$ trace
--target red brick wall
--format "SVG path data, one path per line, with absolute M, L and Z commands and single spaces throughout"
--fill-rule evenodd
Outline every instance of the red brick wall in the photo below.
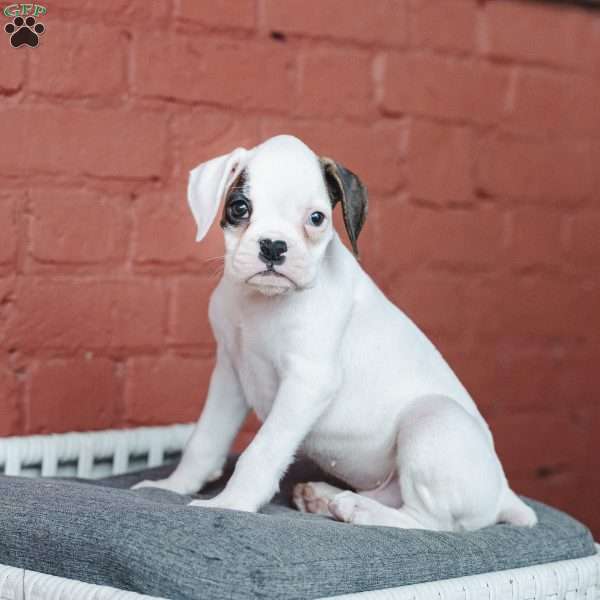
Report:
M 11 49 L 5 36 L 0 42 L 0 436 L 194 420 L 201 408 L 214 350 L 206 318 L 207 297 L 217 278 L 222 245 L 218 226 L 203 244 L 194 244 L 194 227 L 185 202 L 186 172 L 202 160 L 281 132 L 298 134 L 317 151 L 334 157 L 360 174 L 371 190 L 372 208 L 361 246 L 365 267 L 386 292 L 420 324 L 449 359 L 491 423 L 503 461 L 516 489 L 568 509 L 600 530 L 599 491 L 600 240 L 600 13 L 533 2 L 454 0 L 267 0 L 142 2 L 48 1 L 47 30 L 38 49 Z

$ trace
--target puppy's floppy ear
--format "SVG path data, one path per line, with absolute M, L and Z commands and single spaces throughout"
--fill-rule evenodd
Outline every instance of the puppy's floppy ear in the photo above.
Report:
M 366 188 L 355 174 L 330 158 L 321 157 L 320 162 L 323 170 L 326 183 L 333 207 L 341 200 L 345 226 L 355 255 L 358 256 L 357 240 L 366 219 L 368 207 L 368 197 Z
M 243 167 L 243 162 L 248 152 L 245 148 L 237 148 L 229 154 L 217 157 L 196 167 L 190 172 L 188 186 L 188 202 L 197 225 L 197 232 L 196 241 L 200 241 L 204 238 L 215 218 L 221 201 L 226 191 L 237 176 Z

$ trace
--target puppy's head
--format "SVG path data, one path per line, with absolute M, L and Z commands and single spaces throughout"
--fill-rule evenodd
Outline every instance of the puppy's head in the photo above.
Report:
M 241 148 L 200 165 L 191 172 L 188 189 L 188 201 L 198 227 L 197 242 L 204 237 L 216 217 L 222 202 L 221 225 L 224 231 L 226 249 L 225 275 L 253 287 L 264 294 L 273 295 L 309 287 L 314 284 L 327 247 L 333 235 L 332 210 L 338 202 L 342 204 L 344 221 L 353 249 L 357 254 L 357 240 L 367 214 L 367 193 L 360 181 L 354 174 L 331 159 L 318 157 L 298 139 L 286 134 L 269 139 L 251 150 Z

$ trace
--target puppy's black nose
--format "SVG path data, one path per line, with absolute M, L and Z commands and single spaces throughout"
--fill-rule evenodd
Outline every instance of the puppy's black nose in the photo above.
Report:
M 282 240 L 260 239 L 259 244 L 260 250 L 258 255 L 260 259 L 268 265 L 279 265 L 283 263 L 285 259 L 284 255 L 288 250 L 286 242 Z

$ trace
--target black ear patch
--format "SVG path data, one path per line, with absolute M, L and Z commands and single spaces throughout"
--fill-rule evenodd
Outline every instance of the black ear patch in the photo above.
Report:
M 358 256 L 357 240 L 367 216 L 368 206 L 368 196 L 366 188 L 355 174 L 330 158 L 321 157 L 320 161 L 323 171 L 326 184 L 333 207 L 341 200 L 345 226 L 355 255 Z

